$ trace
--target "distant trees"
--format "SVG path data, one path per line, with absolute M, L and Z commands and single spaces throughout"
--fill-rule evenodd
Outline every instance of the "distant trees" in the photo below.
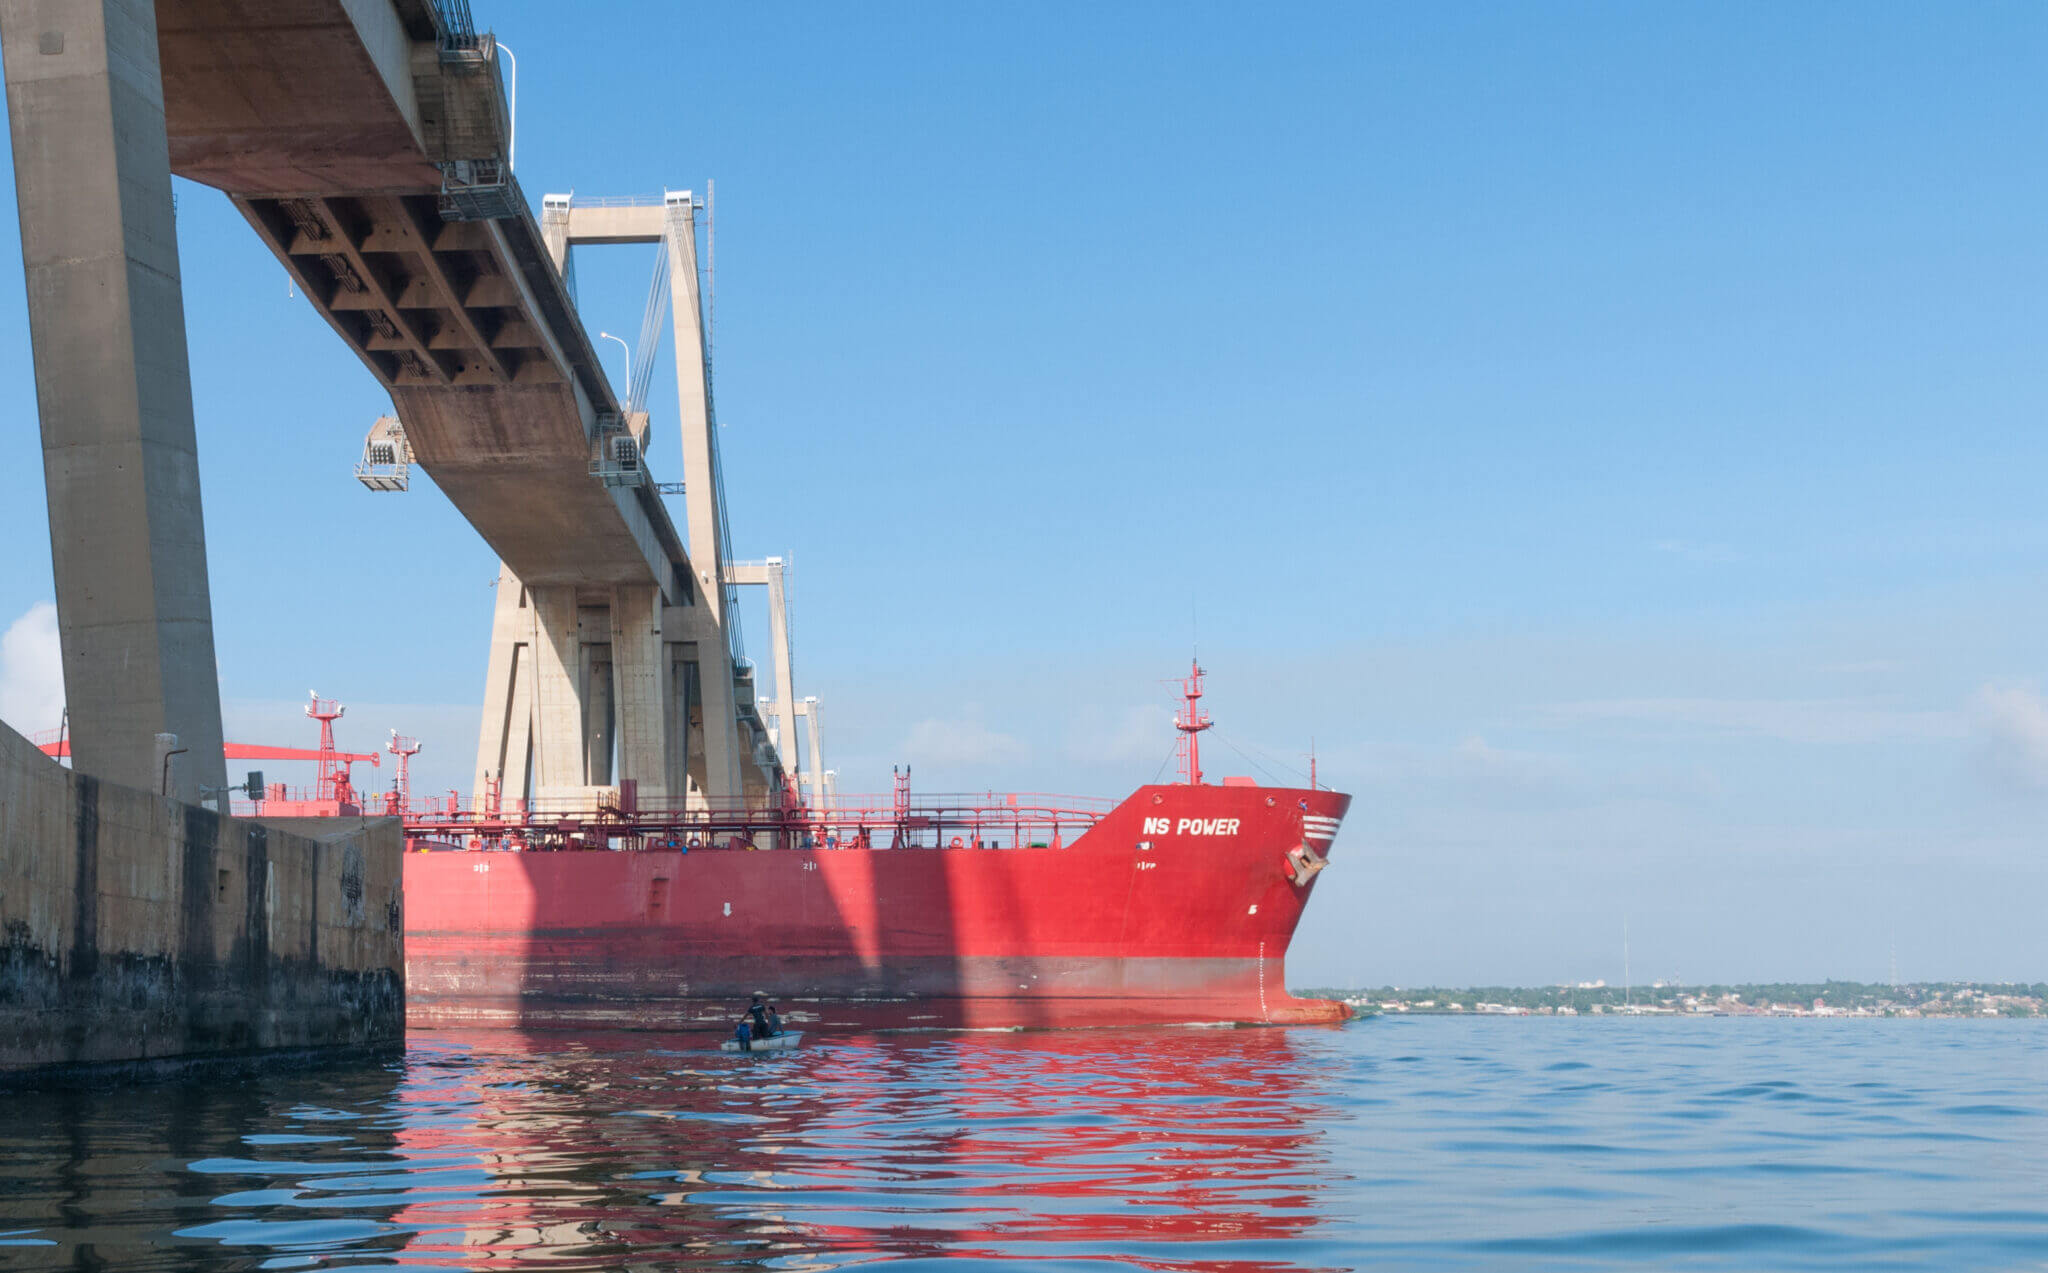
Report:
M 1890 984 L 1831 980 L 1815 983 L 1785 982 L 1676 986 L 1544 986 L 1313 988 L 1294 991 L 1308 997 L 1363 1000 L 1372 1005 L 1396 1003 L 1418 1012 L 1450 1012 L 1453 1002 L 1469 1013 L 1480 1003 L 1495 1003 L 1536 1012 L 1555 1012 L 1567 1008 L 1582 1015 L 1628 1007 L 1667 1007 L 1677 1011 L 1717 1007 L 1759 1009 L 1773 1007 L 1878 1012 L 1908 1010 L 1924 1015 L 2023 1017 L 2048 1014 L 2048 983 L 1985 983 L 1967 982 Z

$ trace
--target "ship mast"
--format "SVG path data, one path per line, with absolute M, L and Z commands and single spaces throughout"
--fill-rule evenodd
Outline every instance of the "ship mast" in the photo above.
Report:
M 1180 733 L 1178 756 L 1181 781 L 1188 785 L 1201 785 L 1203 775 L 1200 764 L 1198 734 L 1211 728 L 1213 722 L 1198 706 L 1203 693 L 1203 671 L 1197 662 L 1191 660 L 1191 675 L 1182 681 L 1184 709 L 1175 716 L 1174 726 Z
M 316 691 L 312 691 L 304 714 L 320 722 L 321 729 L 316 782 L 316 798 L 323 801 L 342 799 L 341 790 L 348 787 L 348 763 L 339 758 L 334 737 L 334 722 L 345 714 L 345 708 L 337 701 L 320 699 Z

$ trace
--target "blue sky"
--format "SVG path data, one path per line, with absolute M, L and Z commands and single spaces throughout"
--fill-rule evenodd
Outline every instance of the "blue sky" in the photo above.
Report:
M 899 760 L 928 788 L 1020 787 L 1116 794 L 1152 777 L 1170 748 L 1168 687 L 1198 634 L 1219 726 L 1211 773 L 1296 765 L 1314 737 L 1326 778 L 1359 797 L 1291 959 L 1296 983 L 1618 979 L 1624 917 L 1639 977 L 1865 977 L 2000 977 L 2046 977 L 2048 705 L 2043 705 L 2048 259 L 2041 232 L 2048 23 L 2035 5 L 1428 5 L 622 6 L 614 20 L 562 23 L 559 6 L 492 1 L 476 8 L 520 59 L 519 175 L 530 195 L 718 187 L 718 392 L 739 553 L 795 558 L 799 689 L 825 699 L 830 759 L 849 788 L 880 789 Z M 401 497 L 365 493 L 348 471 L 384 399 L 218 193 L 181 183 L 180 225 L 219 645 L 231 735 L 294 741 L 308 687 L 352 703 L 343 742 L 366 749 L 392 727 L 424 736 L 422 786 L 468 784 L 495 560 L 428 483 Z M 52 725 L 36 611 L 52 594 L 18 253 L 0 253 L 0 382 L 19 446 L 0 478 L 0 672 L 0 715 L 29 730 Z M 635 328 L 652 249 L 579 252 L 579 296 L 592 327 Z M 674 429 L 673 371 L 656 374 L 655 427 Z

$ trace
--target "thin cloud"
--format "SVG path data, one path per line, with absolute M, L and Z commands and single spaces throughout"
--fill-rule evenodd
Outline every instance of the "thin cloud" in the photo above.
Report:
M 1904 671 L 1905 665 L 1901 660 L 1873 658 L 1869 659 L 1841 662 L 1824 665 L 1819 669 L 1824 673 L 1846 675 L 1886 675 Z
M 1157 705 L 1132 706 L 1115 713 L 1096 705 L 1088 705 L 1078 715 L 1069 732 L 1065 750 L 1068 758 L 1077 762 L 1099 767 L 1155 766 L 1173 749 L 1175 737 L 1170 711 Z
M 1726 564 L 1740 561 L 1742 556 L 1726 544 L 1709 543 L 1680 539 L 1661 539 L 1650 543 L 1651 550 L 1658 553 L 1673 556 L 1695 564 Z
M 1473 735 L 1461 741 L 1449 754 L 1454 770 L 1460 776 L 1481 778 L 1505 785 L 1526 789 L 1548 789 L 1579 784 L 1584 778 L 1578 763 L 1566 757 L 1523 750 L 1501 748 L 1489 743 L 1481 736 Z
M 1983 687 L 1972 697 L 1970 718 L 1979 746 L 1979 754 L 1995 775 L 2006 781 L 2033 790 L 2048 789 L 2048 702 L 2034 685 L 1992 684 Z
M 1029 750 L 1019 739 L 990 729 L 976 719 L 944 720 L 929 718 L 914 724 L 904 745 L 904 752 L 915 763 L 943 765 L 978 766 L 1021 763 L 1027 759 Z
M 53 602 L 36 602 L 0 635 L 0 718 L 25 736 L 59 727 L 65 702 L 57 613 Z
M 1951 711 L 1897 708 L 1860 699 L 1723 699 L 1673 697 L 1599 700 L 1554 704 L 1537 709 L 1540 715 L 1560 724 L 1628 724 L 1670 734 L 1716 734 L 1731 737 L 1760 737 L 1805 744 L 1862 744 L 1893 741 L 1919 741 L 1960 738 L 1967 732 L 1962 715 Z
M 1476 734 L 1454 744 L 1365 744 L 1338 749 L 1324 756 L 1323 778 L 1341 789 L 1351 786 L 1395 793 L 1403 801 L 1418 796 L 1447 810 L 1518 808 L 1580 809 L 1617 802 L 1693 800 L 1719 791 L 1715 776 L 1701 768 L 1598 762 L 1560 753 L 1498 746 Z

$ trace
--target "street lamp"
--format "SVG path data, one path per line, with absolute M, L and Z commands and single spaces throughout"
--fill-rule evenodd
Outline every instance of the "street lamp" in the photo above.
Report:
M 510 60 L 510 72 L 508 91 L 508 142 L 507 165 L 508 169 L 516 169 L 516 101 L 517 59 L 511 50 L 501 42 L 496 42 L 496 48 L 504 53 Z
M 631 386 L 632 372 L 632 350 L 625 340 L 602 330 L 599 334 L 601 338 L 610 340 L 619 344 L 626 354 L 627 366 L 627 384 L 629 395 Z

